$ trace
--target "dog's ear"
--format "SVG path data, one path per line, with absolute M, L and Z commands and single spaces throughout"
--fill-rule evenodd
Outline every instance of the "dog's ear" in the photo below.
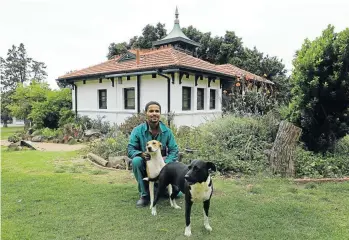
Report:
M 216 171 L 216 167 L 214 163 L 210 162 L 206 162 L 206 166 L 208 170 L 211 169 L 212 171 Z

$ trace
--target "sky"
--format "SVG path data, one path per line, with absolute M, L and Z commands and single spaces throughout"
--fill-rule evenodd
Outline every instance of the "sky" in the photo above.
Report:
M 242 39 L 244 46 L 251 48 L 255 47 L 260 51 L 271 56 L 275 56 L 282 60 L 290 74 L 292 67 L 292 61 L 296 50 L 300 49 L 305 38 L 312 40 L 321 35 L 322 31 L 330 24 L 334 25 L 336 33 L 349 27 L 349 0 L 245 0 L 241 1 L 231 0 L 171 0 L 129 0 L 125 1 L 107 0 L 0 0 L 0 56 L 5 58 L 8 50 L 13 45 L 24 44 L 29 58 L 46 63 L 48 76 L 46 80 L 52 88 L 58 88 L 55 79 L 69 71 L 80 69 L 100 63 L 107 60 L 108 47 L 111 42 L 128 42 L 130 38 L 136 35 L 140 36 L 145 25 L 149 24 L 164 23 L 168 34 L 173 28 L 175 8 L 178 7 L 181 27 L 193 26 L 202 32 L 211 32 L 211 36 L 224 36 L 226 31 L 233 31 Z

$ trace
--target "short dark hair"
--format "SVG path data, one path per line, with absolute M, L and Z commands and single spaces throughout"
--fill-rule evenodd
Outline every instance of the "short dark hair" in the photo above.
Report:
M 148 102 L 145 106 L 145 112 L 147 112 L 149 106 L 152 105 L 158 105 L 160 109 L 160 113 L 161 111 L 161 106 L 158 102 L 154 101 L 152 101 Z

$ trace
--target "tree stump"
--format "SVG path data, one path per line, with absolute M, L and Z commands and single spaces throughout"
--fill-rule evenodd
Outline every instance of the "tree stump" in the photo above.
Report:
M 272 170 L 274 174 L 280 174 L 284 177 L 293 177 L 295 174 L 294 163 L 294 159 L 296 144 L 301 134 L 302 130 L 301 128 L 297 127 L 290 123 L 285 121 L 281 121 L 278 132 L 271 151 L 269 156 L 269 160 Z

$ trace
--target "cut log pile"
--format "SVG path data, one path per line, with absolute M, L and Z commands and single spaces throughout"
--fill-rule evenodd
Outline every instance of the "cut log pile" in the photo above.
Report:
M 107 168 L 121 169 L 125 169 L 128 170 L 130 165 L 130 161 L 128 157 L 126 156 L 119 156 L 109 157 L 107 161 L 103 158 L 93 153 L 88 153 L 87 155 L 88 159 L 89 159 L 100 166 Z

